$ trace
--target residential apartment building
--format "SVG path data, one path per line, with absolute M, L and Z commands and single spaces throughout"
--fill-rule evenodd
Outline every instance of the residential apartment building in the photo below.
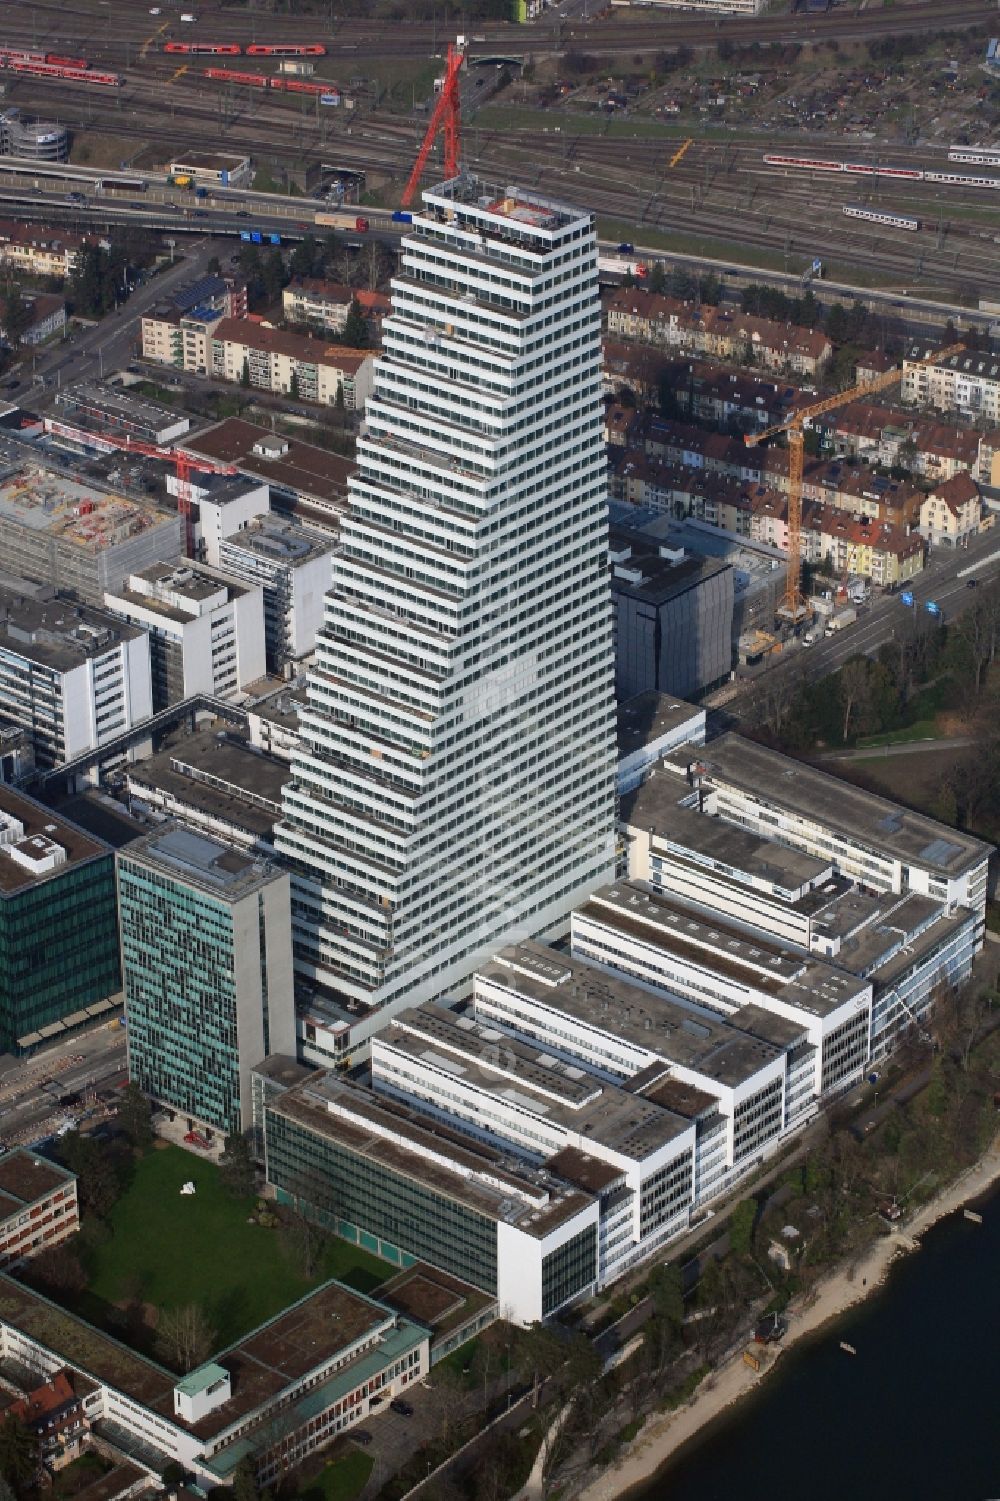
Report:
M 150 716 L 153 710 L 150 645 L 143 629 L 123 623 L 116 615 L 56 596 L 50 587 L 10 581 L 9 587 L 0 586 L 0 712 L 30 734 L 37 766 L 57 766 L 105 744 Z
M 19 330 L 0 329 L 0 334 L 9 343 L 16 343 L 31 348 L 38 347 L 49 339 L 63 332 L 66 326 L 66 302 L 61 295 L 54 293 L 24 294 L 23 300 L 27 314 L 25 326 Z
M 288 519 L 268 513 L 220 542 L 220 566 L 225 573 L 263 590 L 264 628 L 268 672 L 275 673 L 313 653 L 324 616 L 325 596 L 331 584 L 334 543 Z
M 83 832 L 61 815 L 9 787 L 0 785 L 0 1053 L 22 1054 L 112 1014 L 121 1003 L 117 908 L 113 851 L 97 837 Z
M 0 1268 L 13 1266 L 64 1240 L 79 1229 L 79 1213 L 76 1176 L 67 1169 L 23 1148 L 15 1148 L 0 1157 Z
M 983 512 L 982 498 L 978 485 L 968 472 L 962 472 L 937 485 L 922 503 L 920 510 L 920 533 L 930 544 L 956 547 L 964 544 L 979 531 Z
M 383 294 L 316 278 L 296 278 L 282 291 L 282 308 L 285 319 L 293 323 L 308 324 L 328 333 L 337 334 L 343 331 L 352 302 L 357 301 L 367 326 L 370 346 L 378 347 L 381 337 L 381 322 L 391 309 L 390 299 Z
M 250 1128 L 252 1120 L 250 1070 L 271 1051 L 294 1052 L 295 1034 L 292 988 L 288 876 L 266 862 L 170 823 L 121 849 L 118 858 L 121 946 L 130 1078 L 149 1096 L 196 1127 L 224 1136 Z
M 342 404 L 346 410 L 362 412 L 371 393 L 376 357 L 371 353 L 281 331 L 252 320 L 225 319 L 212 330 L 210 374 L 233 382 L 248 379 L 251 386 L 329 406 Z
M 52 277 L 65 280 L 73 274 L 81 250 L 88 238 L 59 228 L 0 219 L 0 262 L 14 269 L 23 271 L 33 276 Z
M 796 325 L 782 324 L 722 307 L 697 305 L 662 295 L 628 288 L 613 292 L 606 302 L 606 324 L 609 337 L 634 339 L 651 344 L 755 364 L 765 369 L 815 376 L 832 356 L 833 346 L 825 334 Z
M 956 411 L 971 420 L 983 419 L 995 425 L 1000 424 L 1000 357 L 980 352 L 966 351 L 929 364 L 921 363 L 934 353 L 920 345 L 913 345 L 904 356 L 901 392 L 904 401 L 942 411 Z
M 10 1388 L 27 1396 L 41 1377 L 64 1375 L 82 1396 L 83 1420 L 99 1433 L 110 1433 L 148 1474 L 158 1477 L 169 1462 L 179 1465 L 201 1492 L 231 1483 L 238 1463 L 249 1459 L 258 1485 L 270 1484 L 425 1378 L 429 1367 L 429 1331 L 387 1306 L 330 1280 L 183 1377 L 170 1371 L 13 1278 L 0 1274 L 0 1354 Z
M 104 596 L 109 610 L 146 633 L 155 712 L 198 693 L 222 699 L 233 699 L 266 674 L 264 592 L 260 585 L 248 585 L 199 563 L 188 560 L 181 565 L 157 564 L 130 576 L 123 590 Z
M 427 191 L 406 237 L 363 437 L 308 693 L 276 847 L 297 869 L 293 916 L 299 973 L 328 995 L 311 1001 L 302 1023 L 305 1057 L 320 1062 L 346 1058 L 398 1009 L 464 984 L 479 960 L 513 932 L 544 932 L 565 923 L 570 908 L 614 870 L 614 714 L 595 230 L 591 216 L 532 194 L 463 178 Z
M 47 1471 L 56 1471 L 70 1463 L 83 1452 L 83 1445 L 89 1426 L 81 1396 L 77 1393 L 67 1372 L 63 1370 L 56 1373 L 52 1380 L 32 1390 L 23 1398 L 12 1403 L 6 1412 L 31 1432 L 37 1446 L 38 1457 Z

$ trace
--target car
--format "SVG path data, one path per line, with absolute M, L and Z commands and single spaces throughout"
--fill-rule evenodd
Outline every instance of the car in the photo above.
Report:
M 355 1430 L 351 1435 L 355 1442 L 365 1447 L 369 1445 L 373 1442 L 373 1437 L 371 1433 L 365 1430 Z
M 162 13 L 161 11 L 161 7 L 157 6 L 149 8 L 149 14 L 152 16 L 158 16 Z
M 390 1402 L 390 1409 L 394 1412 L 405 1417 L 413 1416 L 414 1411 L 413 1405 L 401 1398 L 396 1398 Z
M 249 211 L 243 210 L 239 210 L 235 212 L 235 217 L 246 218 L 250 217 Z
M 971 578 L 966 581 L 966 589 L 972 589 L 978 587 L 978 580 L 974 578 Z
M 630 242 L 620 242 L 617 247 L 618 252 L 622 254 L 630 254 L 634 253 L 634 245 Z

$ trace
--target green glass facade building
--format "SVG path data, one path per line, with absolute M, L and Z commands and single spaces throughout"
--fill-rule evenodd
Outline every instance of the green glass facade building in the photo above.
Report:
M 91 1023 L 120 1004 L 121 977 L 119 957 L 114 852 L 99 839 L 82 831 L 41 804 L 9 788 L 0 785 L 0 1053 L 22 1053 L 66 1031 Z
M 251 1068 L 270 1051 L 295 1052 L 288 877 L 265 862 L 176 825 L 166 825 L 118 853 L 118 879 L 130 1077 L 148 1096 L 187 1119 L 189 1126 L 229 1134 L 252 1125 Z

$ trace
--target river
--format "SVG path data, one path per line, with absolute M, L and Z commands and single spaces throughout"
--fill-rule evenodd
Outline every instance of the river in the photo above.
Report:
M 741 1497 L 762 1497 L 769 1501 L 1000 1501 L 1000 1192 L 977 1208 L 985 1219 L 980 1227 L 955 1214 L 925 1234 L 921 1249 L 896 1264 L 884 1289 L 815 1337 L 785 1354 L 759 1391 L 702 1432 L 637 1495 L 643 1501 L 732 1501 Z M 855 1357 L 839 1349 L 840 1339 L 856 1347 Z

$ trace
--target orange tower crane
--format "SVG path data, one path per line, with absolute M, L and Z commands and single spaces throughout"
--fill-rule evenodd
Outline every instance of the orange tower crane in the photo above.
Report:
M 460 168 L 460 97 L 459 74 L 465 59 L 465 38 L 460 36 L 455 45 L 449 43 L 446 72 L 439 96 L 401 201 L 401 206 L 406 209 L 412 202 L 436 137 L 443 124 L 444 130 L 444 176 L 447 181 L 458 175 Z
M 135 439 L 126 434 L 121 436 L 104 432 L 95 433 L 61 422 L 51 424 L 52 430 L 91 446 L 105 446 L 125 452 L 158 459 L 174 464 L 178 481 L 178 512 L 184 523 L 185 552 L 188 557 L 193 556 L 193 545 L 191 477 L 193 472 L 231 476 L 240 473 L 236 465 L 197 458 L 173 446 L 158 445 Z
M 788 506 L 788 555 L 785 594 L 778 613 L 794 624 L 798 622 L 806 612 L 800 586 L 801 572 L 801 533 L 804 454 L 804 428 L 807 421 L 859 398 L 881 391 L 901 379 L 902 371 L 897 368 L 798 410 L 786 420 L 759 433 L 745 435 L 746 446 L 754 447 L 780 434 L 787 434 L 789 463 Z M 938 351 L 916 364 L 932 364 L 962 352 L 965 345 L 957 344 Z

